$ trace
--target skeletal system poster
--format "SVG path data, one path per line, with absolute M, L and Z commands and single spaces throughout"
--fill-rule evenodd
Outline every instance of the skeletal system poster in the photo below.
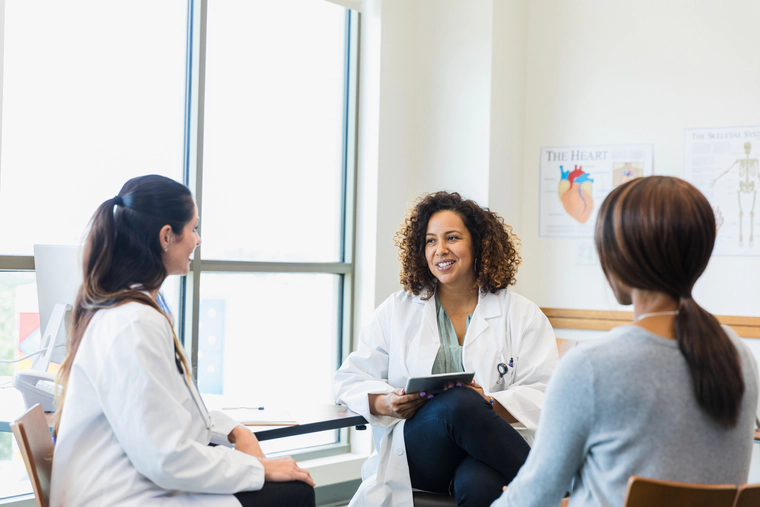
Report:
M 610 145 L 604 146 L 541 147 L 540 173 L 539 226 L 541 236 L 586 238 L 593 237 L 594 225 L 598 209 L 604 199 L 613 188 L 631 179 L 652 174 L 653 168 L 653 145 Z
M 757 194 L 760 189 L 760 126 L 687 129 L 684 136 L 684 178 L 691 182 L 704 193 L 712 205 L 718 231 L 713 255 L 756 256 L 760 254 L 760 204 Z

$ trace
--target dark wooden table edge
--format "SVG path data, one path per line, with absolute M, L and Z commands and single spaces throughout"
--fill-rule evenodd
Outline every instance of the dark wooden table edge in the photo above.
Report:
M 359 415 L 355 415 L 324 421 L 302 424 L 294 426 L 285 426 L 277 428 L 269 428 L 265 430 L 253 431 L 259 441 L 263 441 L 273 439 L 331 430 L 354 426 L 358 429 L 365 429 L 367 422 L 363 416 Z

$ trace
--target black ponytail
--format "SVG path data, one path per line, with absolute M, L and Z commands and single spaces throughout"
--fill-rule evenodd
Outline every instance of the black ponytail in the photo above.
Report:
M 195 206 L 189 188 L 166 177 L 155 175 L 132 178 L 123 186 L 118 195 L 102 203 L 92 217 L 83 253 L 83 283 L 77 295 L 73 312 L 71 335 L 67 347 L 67 354 L 58 373 L 58 383 L 62 386 L 56 401 L 56 433 L 63 408 L 68 380 L 73 362 L 87 326 L 98 310 L 136 301 L 151 307 L 164 314 L 171 323 L 171 318 L 147 292 L 159 289 L 167 275 L 159 239 L 160 231 L 168 224 L 176 235 L 181 236 L 185 227 L 195 216 Z M 190 370 L 175 333 L 174 341 L 176 360 L 180 361 L 188 378 Z

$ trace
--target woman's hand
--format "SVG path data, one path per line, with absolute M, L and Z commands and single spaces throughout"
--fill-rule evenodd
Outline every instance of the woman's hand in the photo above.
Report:
M 260 459 L 266 458 L 255 435 L 249 430 L 243 426 L 236 426 L 228 436 L 228 440 L 235 445 L 236 450 L 240 451 Z
M 284 482 L 298 480 L 307 483 L 314 488 L 315 484 L 308 470 L 300 468 L 292 457 L 283 457 L 274 459 L 262 459 L 259 461 L 263 464 L 265 471 L 265 481 L 270 482 Z
M 497 399 L 491 404 L 494 411 L 507 422 L 511 424 L 519 422 Z M 485 394 L 483 389 L 474 379 L 471 384 L 466 386 L 467 387 L 479 393 L 487 402 L 491 403 L 491 397 L 486 395 Z
M 490 403 L 490 397 L 486 395 L 485 396 L 484 389 L 473 379 L 470 385 L 465 384 L 465 387 L 469 388 L 475 391 L 484 399 Z
M 428 397 L 425 393 L 418 393 L 406 394 L 402 387 L 384 395 L 380 394 L 370 394 L 369 398 L 370 412 L 374 415 L 382 415 L 405 419 L 411 418 L 422 405 L 427 401 Z

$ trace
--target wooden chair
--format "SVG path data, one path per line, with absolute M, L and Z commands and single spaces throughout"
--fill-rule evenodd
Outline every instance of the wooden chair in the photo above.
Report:
M 739 487 L 733 507 L 755 507 L 760 506 L 760 484 L 744 484 Z
M 52 467 L 53 443 L 45 414 L 41 405 L 36 404 L 20 417 L 10 424 L 11 430 L 15 437 L 23 458 L 32 486 L 39 507 L 48 507 L 50 490 L 50 483 Z
M 454 498 L 448 495 L 439 494 L 420 490 L 413 490 L 413 501 L 414 507 L 456 507 L 457 504 Z
M 632 476 L 629 480 L 624 507 L 733 507 L 738 488 L 736 485 L 720 485 L 684 483 L 658 480 Z

